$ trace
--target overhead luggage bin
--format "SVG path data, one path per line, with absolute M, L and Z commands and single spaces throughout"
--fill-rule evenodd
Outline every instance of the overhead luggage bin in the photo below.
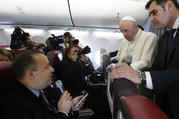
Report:
M 68 2 L 67 0 L 1 0 L 0 9 L 0 16 L 1 14 L 0 23 L 2 25 L 35 25 L 44 26 L 42 25 L 51 26 L 72 26 L 72 24 L 69 13 Z
M 118 28 L 119 22 L 122 17 L 127 16 L 129 15 L 134 17 L 136 19 L 137 23 L 143 25 L 145 20 L 147 17 L 147 12 L 145 9 L 145 5 L 147 1 L 148 0 L 70 0 L 70 4 L 72 16 L 75 26 L 82 26 L 95 27 L 114 28 Z

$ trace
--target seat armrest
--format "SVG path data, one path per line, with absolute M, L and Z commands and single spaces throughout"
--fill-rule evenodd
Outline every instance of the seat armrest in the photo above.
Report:
M 150 100 L 147 98 L 143 96 L 137 95 L 132 95 L 128 96 L 122 96 L 121 99 L 123 105 L 121 109 L 123 114 L 123 117 L 126 119 L 130 119 L 128 118 L 130 115 L 130 118 L 135 119 L 169 119 L 169 117 L 155 104 Z

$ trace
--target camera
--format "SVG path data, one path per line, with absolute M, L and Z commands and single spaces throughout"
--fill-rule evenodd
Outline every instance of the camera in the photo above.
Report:
M 81 54 L 87 54 L 91 52 L 91 50 L 89 46 L 84 47 L 82 50 L 80 50 L 76 51 L 78 56 L 80 57 Z
M 62 43 L 64 43 L 64 39 L 62 35 L 60 36 L 56 36 L 53 34 L 51 34 L 51 37 L 47 38 L 51 41 L 49 42 L 52 43 L 54 45 L 58 45 Z
M 30 37 L 29 33 L 24 32 L 20 27 L 15 27 L 15 29 L 13 33 L 11 35 L 11 44 L 10 45 L 11 49 L 17 49 L 25 47 L 24 46 L 23 41 L 24 43 L 27 39 L 29 35 Z
M 79 41 L 80 40 L 77 39 L 73 40 L 73 44 L 78 45 Z
M 26 40 L 29 35 L 30 37 L 30 34 L 25 32 L 19 27 L 15 27 L 15 29 L 13 33 L 11 34 L 11 38 L 14 40 L 25 41 Z
M 68 43 L 72 42 L 73 44 L 78 45 L 79 41 L 78 39 L 75 39 L 75 37 L 69 37 L 69 41 L 66 43 Z

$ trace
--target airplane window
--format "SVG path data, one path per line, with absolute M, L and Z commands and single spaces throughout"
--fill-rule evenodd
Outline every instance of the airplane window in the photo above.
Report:
M 58 56 L 59 60 L 62 61 L 63 57 L 62 53 L 59 53 Z
M 94 58 L 97 65 L 100 66 L 101 59 L 100 56 L 100 51 L 96 51 L 95 56 Z

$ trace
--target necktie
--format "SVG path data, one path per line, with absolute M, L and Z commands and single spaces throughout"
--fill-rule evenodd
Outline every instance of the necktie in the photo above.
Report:
M 40 91 L 40 95 L 39 98 L 43 103 L 46 107 L 55 113 L 57 113 L 58 112 L 56 108 L 52 105 L 50 104 L 46 97 L 44 92 L 42 91 Z
M 168 53 L 168 60 L 169 58 L 171 53 L 174 46 L 174 34 L 176 30 L 177 29 L 172 29 L 169 31 L 168 42 L 168 49 L 167 47 Z

